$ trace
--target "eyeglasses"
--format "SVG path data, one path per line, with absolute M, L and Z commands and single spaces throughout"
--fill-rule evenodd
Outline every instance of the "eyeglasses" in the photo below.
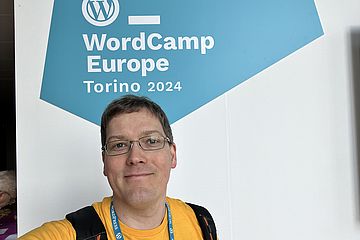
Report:
M 153 151 L 158 150 L 164 148 L 165 144 L 165 142 L 167 142 L 171 145 L 171 141 L 168 137 L 164 137 L 158 134 L 155 134 L 151 135 L 142 137 L 137 140 L 117 140 L 111 141 L 105 144 L 102 148 L 103 151 L 109 156 L 113 156 L 125 154 L 129 152 L 135 142 L 138 142 L 138 144 L 142 150 L 147 151 Z

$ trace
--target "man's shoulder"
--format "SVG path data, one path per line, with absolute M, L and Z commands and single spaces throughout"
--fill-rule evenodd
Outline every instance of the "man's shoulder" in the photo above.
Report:
M 71 224 L 68 220 L 64 219 L 63 220 L 53 221 L 45 223 L 41 226 L 30 231 L 18 239 L 24 240 L 43 239 L 60 239 L 58 240 L 66 239 L 75 239 L 75 232 Z

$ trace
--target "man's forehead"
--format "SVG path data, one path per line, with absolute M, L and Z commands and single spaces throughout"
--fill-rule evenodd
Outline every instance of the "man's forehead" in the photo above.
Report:
M 136 138 L 140 138 L 142 137 L 155 135 L 158 136 L 158 135 L 163 136 L 163 133 L 161 131 L 155 130 L 143 130 L 145 131 L 140 131 L 136 137 Z M 120 133 L 118 134 L 110 135 L 107 140 L 109 141 L 120 140 L 129 140 L 129 135 L 125 133 Z
M 121 131 L 121 135 L 127 135 L 126 132 L 132 132 L 137 131 L 138 135 L 142 135 L 153 132 L 159 132 L 160 134 L 164 134 L 163 127 L 160 121 L 156 115 L 150 111 L 146 109 L 140 109 L 139 111 L 135 111 L 127 113 L 120 113 L 114 116 L 109 122 L 107 129 L 107 133 L 113 133 L 118 132 L 118 136 Z
M 115 118 L 120 119 L 126 118 L 130 116 L 137 119 L 137 118 L 142 119 L 146 116 L 149 117 L 154 118 L 160 122 L 160 121 L 157 115 L 151 111 L 146 108 L 141 108 L 139 109 L 131 111 L 121 112 L 120 112 L 114 115 L 109 122 Z

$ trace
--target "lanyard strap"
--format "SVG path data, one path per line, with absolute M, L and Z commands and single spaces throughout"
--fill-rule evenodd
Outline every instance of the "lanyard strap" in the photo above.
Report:
M 112 223 L 114 232 L 114 234 L 117 240 L 124 240 L 124 236 L 123 235 L 119 224 L 118 217 L 114 208 L 113 203 L 114 202 L 111 202 L 110 209 L 110 214 L 112 219 Z M 171 211 L 169 206 L 167 202 L 165 202 L 166 210 L 167 208 L 168 224 L 169 240 L 174 240 L 174 235 L 172 218 Z

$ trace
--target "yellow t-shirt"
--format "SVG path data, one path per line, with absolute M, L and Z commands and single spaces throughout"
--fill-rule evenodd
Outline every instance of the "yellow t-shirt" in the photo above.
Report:
M 167 201 L 170 207 L 173 223 L 174 236 L 175 240 L 202 240 L 202 233 L 195 215 L 192 209 L 186 204 L 180 200 L 177 199 L 167 198 Z M 31 231 L 19 238 L 21 240 L 41 240 L 43 239 L 76 240 L 76 234 L 71 224 L 67 219 L 58 221 L 54 221 L 43 224 L 42 226 Z M 121 222 L 120 223 L 121 230 L 124 236 L 125 240 L 169 240 L 167 213 L 164 219 L 160 226 L 149 230 L 139 230 L 128 227 Z M 116 240 L 113 229 L 110 214 L 110 209 L 111 197 L 106 197 L 102 202 L 94 203 L 93 206 L 98 214 L 106 230 L 108 240 Z

